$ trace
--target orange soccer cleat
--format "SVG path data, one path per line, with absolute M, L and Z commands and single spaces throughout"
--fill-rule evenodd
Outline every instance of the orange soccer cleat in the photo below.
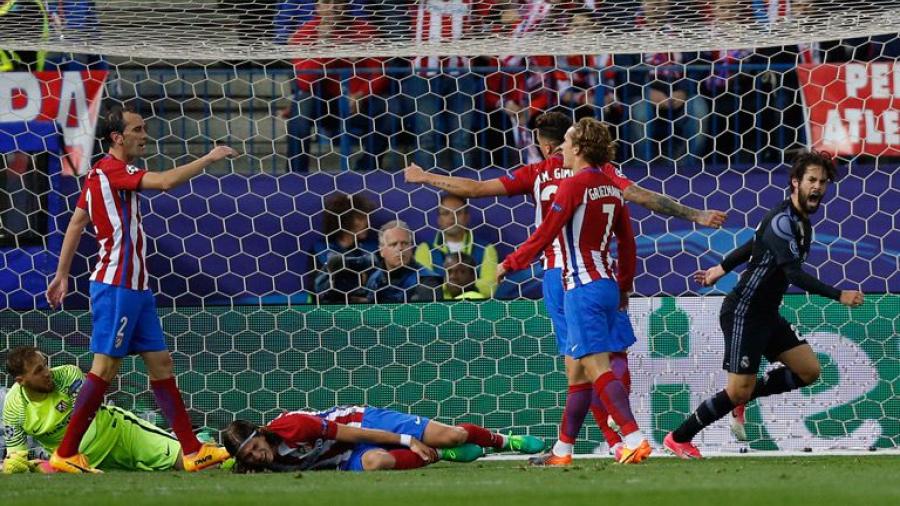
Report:
M 103 474 L 101 470 L 91 467 L 88 460 L 84 454 L 78 454 L 68 457 L 61 457 L 54 451 L 49 461 L 50 466 L 54 469 L 61 472 L 76 474 Z
M 231 457 L 226 449 L 213 443 L 204 443 L 199 451 L 183 456 L 183 464 L 185 471 L 194 472 L 219 464 Z

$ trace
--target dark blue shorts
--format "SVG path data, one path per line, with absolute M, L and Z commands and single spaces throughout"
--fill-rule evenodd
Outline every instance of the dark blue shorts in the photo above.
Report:
M 619 292 L 617 284 L 613 280 L 602 279 L 568 290 L 565 295 L 565 310 L 568 332 L 566 354 L 576 359 L 593 354 L 607 352 L 623 352 L 636 341 L 634 333 L 626 313 L 619 311 Z
M 366 407 L 361 424 L 361 428 L 378 429 L 398 434 L 407 434 L 421 441 L 427 426 L 430 422 L 429 418 L 378 408 Z M 363 471 L 362 458 L 365 453 L 371 450 L 378 449 L 391 450 L 397 446 L 383 446 L 364 443 L 358 443 L 354 448 L 349 459 L 341 466 L 341 470 L 352 471 Z
M 92 352 L 119 358 L 132 354 L 146 352 L 163 351 L 167 348 L 152 292 L 148 290 L 134 290 L 99 282 L 90 282 L 90 295 L 93 326 L 90 348 Z

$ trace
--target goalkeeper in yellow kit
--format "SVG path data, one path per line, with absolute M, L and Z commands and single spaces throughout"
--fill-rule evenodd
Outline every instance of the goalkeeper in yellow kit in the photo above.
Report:
M 3 408 L 3 423 L 7 457 L 3 464 L 6 473 L 27 471 L 29 467 L 24 465 L 27 435 L 49 452 L 55 450 L 63 438 L 84 374 L 76 365 L 64 365 L 50 368 L 46 358 L 36 347 L 24 346 L 9 351 L 6 361 L 6 370 L 17 381 L 8 392 Z M 178 439 L 125 409 L 105 405 L 100 407 L 80 444 L 79 452 L 87 456 L 92 465 L 100 469 L 112 469 L 154 471 L 182 468 L 181 449 Z

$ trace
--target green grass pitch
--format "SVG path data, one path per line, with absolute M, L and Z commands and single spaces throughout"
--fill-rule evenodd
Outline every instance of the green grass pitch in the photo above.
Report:
M 4 506 L 21 505 L 35 506 L 178 505 L 249 505 L 253 506 L 314 504 L 331 505 L 438 506 L 442 505 L 489 506 L 570 505 L 685 505 L 689 506 L 792 505 L 814 506 L 881 505 L 900 504 L 900 456 L 753 457 L 718 458 L 687 462 L 669 458 L 655 458 L 636 466 L 620 466 L 607 459 L 578 460 L 568 469 L 528 468 L 523 461 L 483 461 L 470 464 L 443 463 L 413 471 L 368 473 L 318 472 L 254 475 L 234 475 L 217 469 L 193 475 L 183 473 L 137 473 L 113 472 L 97 476 L 51 475 L 0 475 L 0 501 Z

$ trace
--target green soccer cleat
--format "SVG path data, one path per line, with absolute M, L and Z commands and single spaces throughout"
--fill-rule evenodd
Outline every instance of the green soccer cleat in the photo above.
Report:
M 507 437 L 507 446 L 503 449 L 506 449 L 526 454 L 536 454 L 542 452 L 545 447 L 545 442 L 541 439 L 537 437 L 529 435 L 511 435 Z
M 469 443 L 453 448 L 447 448 L 437 449 L 441 460 L 453 462 L 461 462 L 465 463 L 474 461 L 483 456 L 484 454 L 484 449 L 477 445 Z

